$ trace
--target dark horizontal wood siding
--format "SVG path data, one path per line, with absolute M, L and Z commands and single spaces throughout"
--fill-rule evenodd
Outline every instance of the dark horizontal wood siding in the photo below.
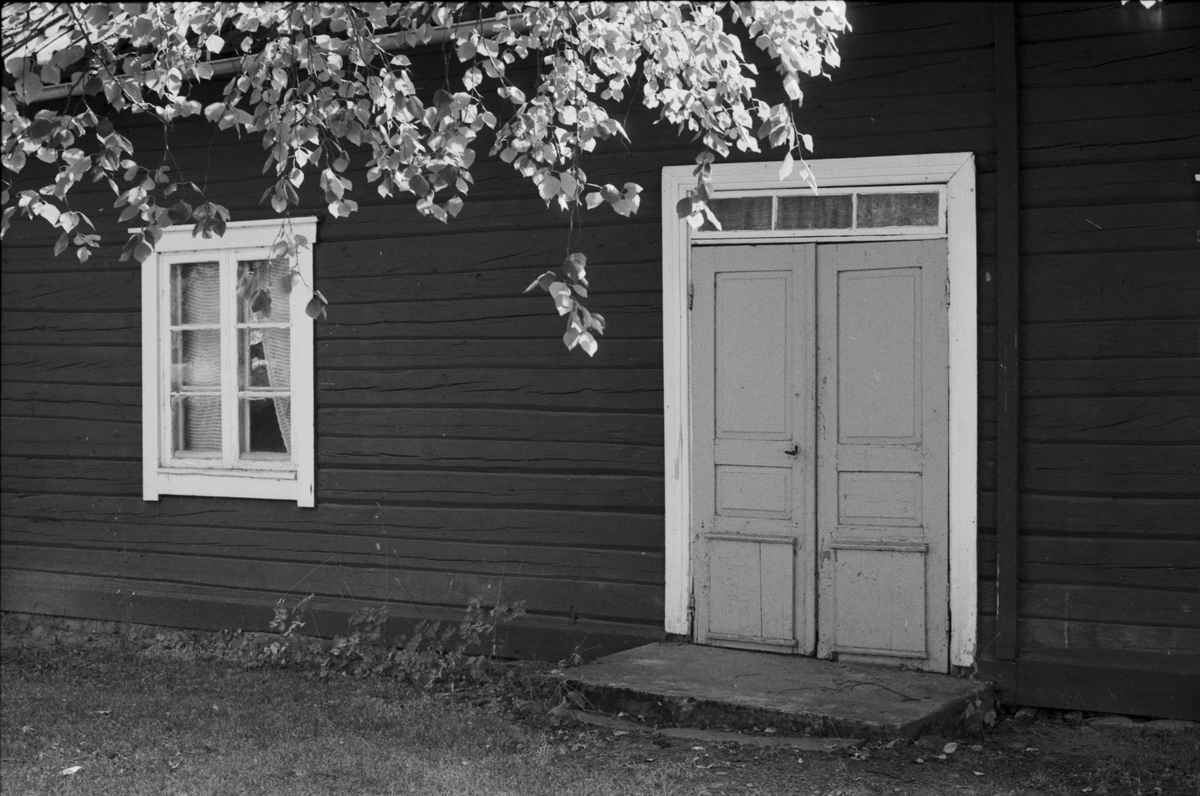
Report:
M 589 214 L 570 240 L 567 216 L 547 210 L 534 189 L 499 161 L 480 163 L 467 207 L 450 226 L 423 219 L 408 202 L 387 202 L 367 186 L 362 166 L 347 173 L 360 191 L 361 211 L 347 221 L 320 221 L 314 266 L 317 284 L 333 305 L 316 330 L 317 509 L 300 509 L 282 502 L 164 496 L 158 503 L 141 501 L 140 269 L 117 261 L 122 236 L 105 193 L 83 185 L 73 204 L 105 224 L 105 251 L 82 266 L 68 255 L 55 259 L 41 230 L 19 223 L 5 242 L 3 260 L 3 592 L 5 609 L 209 628 L 266 628 L 275 599 L 315 593 L 323 635 L 344 631 L 346 612 L 385 601 L 400 618 L 460 619 L 469 599 L 525 601 L 530 615 L 509 639 L 511 653 L 555 660 L 577 648 L 591 654 L 655 638 L 661 633 L 663 564 L 661 268 L 656 189 L 663 156 L 611 152 L 590 157 L 585 166 L 600 181 L 635 179 L 647 185 L 645 212 L 630 222 L 610 212 Z M 181 123 L 171 140 L 174 163 L 241 219 L 262 218 L 261 145 Z M 532 278 L 561 262 L 569 244 L 588 254 L 594 309 L 608 316 L 610 329 L 594 359 L 564 350 L 563 325 L 546 294 L 521 294 Z M 139 151 L 161 146 L 161 133 L 140 118 L 128 123 Z M 318 193 L 309 189 L 297 214 L 325 215 Z
M 1200 716 L 1200 245 L 1200 67 L 1200 10 L 1193 4 L 1165 4 L 1147 10 L 1139 5 L 1017 4 L 1020 146 L 1020 414 L 1017 660 L 997 666 L 990 660 L 996 610 L 994 526 L 981 522 L 981 639 L 986 671 L 999 672 L 1011 701 L 1026 704 L 1195 718 Z M 988 314 L 996 305 L 981 295 L 981 352 L 995 351 Z M 994 437 L 994 405 L 985 375 L 983 387 L 984 440 Z

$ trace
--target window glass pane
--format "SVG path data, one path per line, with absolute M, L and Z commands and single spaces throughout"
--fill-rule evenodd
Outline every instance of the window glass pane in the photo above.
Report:
M 272 391 L 288 391 L 290 387 L 290 333 L 288 329 L 268 328 L 239 329 L 239 359 L 238 366 L 240 390 L 268 389 Z
M 222 455 L 221 399 L 216 395 L 173 395 L 171 400 L 172 426 L 172 447 L 175 456 L 197 455 L 206 458 Z
M 240 452 L 243 458 L 287 459 L 287 456 L 254 456 L 254 454 L 286 454 L 290 447 L 291 426 L 290 419 L 290 399 L 286 397 L 274 398 L 240 398 L 241 438 Z
M 220 330 L 185 330 L 171 332 L 172 366 L 171 381 L 172 389 L 176 390 L 201 387 L 219 387 L 221 366 L 220 353 Z
M 711 200 L 708 205 L 721 224 L 724 231 L 747 230 L 771 230 L 772 212 L 772 196 L 757 196 L 755 197 L 741 197 Z M 716 227 L 706 220 L 701 231 L 716 231 Z
M 938 214 L 939 198 L 938 193 L 879 193 L 869 194 L 863 193 L 858 195 L 857 223 L 859 227 L 895 227 L 918 226 L 937 226 L 939 222 Z
M 238 261 L 238 323 L 287 323 L 290 319 L 289 289 L 291 285 L 291 267 L 286 261 L 257 260 L 253 261 Z
M 214 262 L 203 263 L 179 263 L 171 265 L 171 324 L 219 324 L 220 304 L 219 289 L 220 285 L 218 264 Z
M 853 214 L 853 199 L 851 195 L 811 196 L 805 195 L 779 197 L 777 229 L 851 229 Z

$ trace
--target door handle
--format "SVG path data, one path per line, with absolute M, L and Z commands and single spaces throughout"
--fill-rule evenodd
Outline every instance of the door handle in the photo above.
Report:
M 799 448 L 798 444 L 794 444 L 792 448 L 784 451 L 785 455 L 794 457 L 798 454 Z

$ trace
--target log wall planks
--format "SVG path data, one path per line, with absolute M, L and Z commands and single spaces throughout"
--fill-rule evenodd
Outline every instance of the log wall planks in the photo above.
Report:
M 1022 176 L 1020 507 L 1016 665 L 983 667 L 1000 676 L 1015 702 L 1110 711 L 1115 701 L 1126 712 L 1195 718 L 1200 708 L 1200 656 L 1200 451 L 1200 242 L 1196 237 L 1200 211 L 1195 173 L 1200 172 L 1200 114 L 1196 91 L 1200 14 L 1195 6 L 1159 7 L 1146 13 L 1069 4 L 1018 4 Z M 996 632 L 996 581 L 985 575 L 980 584 L 981 640 Z M 983 514 L 981 573 L 995 573 L 992 533 Z M 1181 691 L 1138 686 L 1154 675 L 1189 685 Z M 994 412 L 989 395 L 981 404 L 981 422 L 988 429 Z
M 140 500 L 140 269 L 115 261 L 122 230 L 99 209 L 111 199 L 86 185 L 75 202 L 101 222 L 108 249 L 85 265 L 53 256 L 36 227 L 18 224 L 3 251 L 3 526 L 4 608 L 197 627 L 264 629 L 276 598 L 315 593 L 324 635 L 343 631 L 347 614 L 364 604 L 386 602 L 402 621 L 460 618 L 470 598 L 525 600 L 530 614 L 508 643 L 513 655 L 556 660 L 576 650 L 592 655 L 660 636 L 663 605 L 661 269 L 658 220 L 652 209 L 630 222 L 611 213 L 591 213 L 571 243 L 588 254 L 594 308 L 610 318 L 609 334 L 593 360 L 562 348 L 562 324 L 545 295 L 522 295 L 531 278 L 561 261 L 569 237 L 567 216 L 547 210 L 534 191 L 499 161 L 480 164 L 467 210 L 449 227 L 421 218 L 407 202 L 386 202 L 368 191 L 360 214 L 340 224 L 322 222 L 314 258 L 318 284 L 333 301 L 329 319 L 316 327 L 317 509 L 264 501 L 168 497 L 152 504 Z M 263 217 L 255 202 L 267 181 L 256 176 L 260 144 L 219 135 L 211 158 L 209 134 L 184 124 L 173 143 L 181 169 L 214 166 L 208 189 L 241 218 Z M 615 147 L 588 159 L 589 174 L 602 181 L 634 179 L 646 184 L 645 207 L 653 208 L 661 166 L 694 157 L 676 138 L 654 129 L 649 153 L 630 155 Z M 133 126 L 138 149 L 150 149 L 162 137 L 152 127 Z M 316 192 L 307 192 L 305 212 L 324 215 Z M 348 176 L 365 185 L 362 166 Z
M 359 215 L 321 223 L 315 261 L 317 283 L 333 302 L 316 335 L 317 509 L 268 502 L 175 497 L 148 504 L 140 500 L 140 298 L 138 269 L 115 260 L 123 228 L 104 212 L 107 191 L 83 185 L 73 203 L 100 223 L 108 249 L 86 265 L 51 256 L 52 239 L 20 223 L 4 239 L 2 292 L 3 608 L 208 628 L 264 628 L 276 598 L 316 592 L 322 633 L 338 632 L 356 605 L 386 600 L 401 619 L 456 618 L 475 594 L 527 600 L 530 616 L 513 637 L 513 654 L 559 659 L 581 642 L 591 654 L 655 638 L 662 622 L 663 537 L 660 168 L 692 162 L 696 150 L 636 108 L 623 117 L 637 148 L 608 147 L 583 163 L 594 180 L 643 184 L 642 211 L 631 222 L 604 211 L 587 214 L 571 248 L 588 253 L 594 308 L 608 317 L 610 330 L 594 360 L 561 348 L 561 323 L 544 296 L 520 294 L 527 282 L 563 257 L 569 225 L 501 162 L 481 162 L 463 214 L 448 227 L 419 217 L 408 201 L 390 202 L 364 190 Z M 1132 671 L 1179 678 L 1194 666 L 1200 612 L 1200 404 L 1198 196 L 1200 13 L 1193 4 L 1017 4 L 1016 9 L 1020 224 L 1016 662 L 997 674 L 1014 702 L 1171 715 L 1166 689 L 1138 693 Z M 980 407 L 980 656 L 993 666 L 996 625 L 997 273 L 1003 210 L 998 199 L 995 40 L 990 4 L 855 5 L 834 79 L 808 81 L 798 122 L 815 137 L 818 158 L 974 151 L 978 173 Z M 209 191 L 242 218 L 262 218 L 259 143 L 180 124 L 172 151 L 182 170 L 207 170 Z M 153 147 L 162 136 L 138 119 L 131 130 L 139 147 Z M 324 214 L 318 195 L 307 185 L 305 212 Z M 347 174 L 360 187 L 366 173 L 358 163 Z

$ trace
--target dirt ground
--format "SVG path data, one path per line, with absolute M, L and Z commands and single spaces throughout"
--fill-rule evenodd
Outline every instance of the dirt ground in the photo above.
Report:
M 879 794 L 1008 794 L 1028 796 L 1047 794 L 1172 794 L 1200 796 L 1200 726 L 1184 722 L 1157 722 L 1126 717 L 1007 707 L 997 725 L 976 738 L 923 737 L 910 744 L 900 741 L 880 741 L 827 755 L 762 748 L 741 744 L 685 742 L 650 737 L 649 743 L 667 755 L 690 754 L 695 765 L 708 769 L 713 776 L 703 792 L 715 794 L 811 793 L 823 796 L 863 796 Z M 611 732 L 574 728 L 557 731 L 563 742 L 573 749 L 604 751 L 616 741 Z M 798 786 L 803 781 L 811 788 L 812 778 L 798 775 L 807 766 L 809 775 L 821 773 L 822 787 L 810 790 Z
M 3 733 L 2 785 L 5 793 L 135 793 L 117 773 L 126 758 L 152 768 L 159 750 L 105 751 L 110 739 L 87 723 L 112 721 L 111 711 L 90 709 L 100 702 L 127 705 L 130 732 L 148 732 L 145 743 L 153 747 L 155 734 L 146 730 L 154 710 L 137 719 L 143 692 L 125 687 L 132 671 L 166 695 L 188 693 L 202 711 L 244 711 L 246 725 L 282 721 L 280 710 L 296 712 L 286 723 L 302 727 L 344 727 L 335 743 L 372 749 L 382 773 L 415 750 L 396 743 L 421 714 L 430 725 L 420 732 L 447 739 L 423 750 L 437 770 L 443 758 L 460 756 L 476 777 L 466 787 L 426 788 L 425 792 L 634 794 L 801 794 L 815 796 L 854 796 L 958 794 L 969 796 L 1058 796 L 1068 794 L 1200 796 L 1200 724 L 1002 706 L 997 725 L 975 738 L 922 737 L 915 742 L 881 741 L 833 752 L 733 743 L 718 739 L 662 737 L 651 728 L 601 727 L 580 723 L 560 708 L 562 692 L 523 689 L 501 680 L 463 693 L 423 694 L 384 678 L 317 680 L 298 670 L 247 670 L 233 661 L 212 658 L 198 637 L 84 633 L 60 626 L 6 620 L 2 627 Z M 112 777 L 72 789 L 57 770 L 59 755 L 69 751 L 113 769 Z M 199 726 L 172 746 L 173 766 L 187 760 L 187 744 L 203 750 L 209 768 L 225 753 L 231 771 L 238 767 L 236 743 L 223 754 Z M 325 749 L 284 728 L 273 750 Z M 292 785 L 227 791 L 297 794 Z M 367 787 L 362 793 L 422 792 Z M 56 707 L 41 708 L 50 694 Z M 468 728 L 478 725 L 479 740 Z

